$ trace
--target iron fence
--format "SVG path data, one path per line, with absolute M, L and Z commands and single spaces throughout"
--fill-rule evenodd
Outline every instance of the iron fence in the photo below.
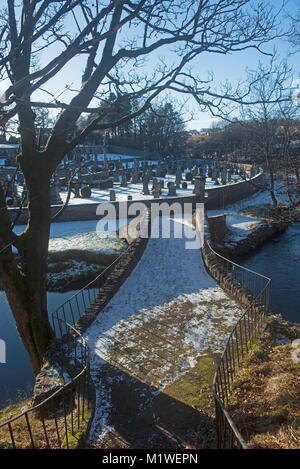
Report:
M 27 409 L 23 409 L 6 421 L 0 424 L 0 449 L 34 448 L 44 449 L 59 449 L 64 448 L 69 449 L 79 445 L 82 438 L 86 432 L 93 413 L 94 393 L 89 371 L 89 352 L 85 340 L 79 332 L 69 324 L 65 322 L 64 327 L 68 330 L 59 344 L 59 352 L 56 356 L 57 369 L 53 367 L 52 373 L 57 372 L 56 385 L 57 389 L 52 389 L 50 396 L 34 406 Z
M 216 413 L 217 439 L 219 448 L 240 448 L 247 449 L 247 445 L 230 416 L 226 408 L 228 405 L 230 393 L 232 391 L 234 379 L 241 362 L 243 358 L 248 352 L 258 335 L 264 329 L 269 306 L 270 290 L 271 280 L 267 277 L 227 259 L 215 251 L 207 240 L 204 247 L 207 255 L 217 256 L 218 260 L 218 267 L 225 285 L 227 284 L 227 290 L 239 291 L 240 301 L 245 304 L 246 309 L 234 327 L 228 339 L 215 374 L 213 384 L 213 391 L 215 403 Z
M 87 344 L 83 336 L 74 326 L 82 314 L 96 299 L 107 277 L 121 258 L 126 254 L 129 248 L 127 248 L 105 269 L 93 280 L 54 311 L 51 315 L 52 323 L 56 339 L 52 343 L 50 347 L 50 353 L 54 354 L 57 367 L 52 367 L 52 373 L 56 373 L 56 389 L 49 390 L 49 397 L 45 398 L 39 403 L 27 409 L 16 410 L 16 415 L 1 423 L 0 415 L 0 449 L 9 448 L 43 448 L 54 449 L 78 447 L 86 434 L 94 412 L 95 397 L 93 384 L 90 377 L 89 352 Z M 144 230 L 149 228 L 149 208 L 140 227 L 140 236 L 145 236 Z M 51 363 L 55 362 L 51 356 Z
M 66 329 L 63 325 L 67 323 L 75 325 L 81 316 L 86 310 L 90 306 L 95 302 L 107 277 L 115 267 L 123 256 L 127 255 L 130 245 L 129 245 L 119 256 L 94 279 L 61 305 L 53 312 L 51 314 L 51 318 L 52 324 L 56 337 L 61 337 L 66 333 Z M 139 228 L 135 228 L 139 233 L 139 237 L 147 238 L 147 234 L 149 230 L 151 207 L 146 208 L 141 222 L 139 222 Z
M 62 337 L 67 331 L 66 324 L 68 323 L 74 326 L 86 309 L 93 304 L 101 290 L 102 287 L 107 277 L 111 272 L 119 261 L 121 257 L 127 253 L 128 247 L 107 267 L 94 279 L 77 292 L 61 305 L 53 312 L 51 314 L 51 321 L 56 337 Z

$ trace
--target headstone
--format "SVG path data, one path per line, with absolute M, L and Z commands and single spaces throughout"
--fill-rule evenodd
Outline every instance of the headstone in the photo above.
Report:
M 59 181 L 55 180 L 51 183 L 50 188 L 50 204 L 53 205 L 62 205 L 63 203 L 59 193 L 59 187 L 58 182 Z
M 116 201 L 116 194 L 115 190 L 111 189 L 113 190 L 110 190 L 110 201 Z
M 182 175 L 181 170 L 179 167 L 176 172 L 175 182 L 176 186 L 176 188 L 180 188 L 181 179 Z
M 214 184 L 219 184 L 219 170 L 216 166 L 214 169 L 213 167 L 212 178 L 212 180 L 216 183 Z
M 228 183 L 230 183 L 232 179 L 231 177 L 232 175 L 232 170 L 230 169 L 228 169 L 227 178 L 228 176 Z
M 138 174 L 137 167 L 136 158 L 134 158 L 134 166 L 133 170 L 132 183 L 135 184 L 138 182 Z
M 153 181 L 153 186 L 152 193 L 154 197 L 155 198 L 159 198 L 160 196 L 160 185 L 156 178 L 154 178 Z
M 75 183 L 73 184 L 74 190 L 74 196 L 75 198 L 79 198 L 80 196 L 80 190 L 79 183 Z
M 193 190 L 194 193 L 197 197 L 197 202 L 204 203 L 205 193 L 205 183 L 206 179 L 205 176 L 197 176 L 196 175 L 194 185 L 195 183 L 194 192 Z
M 128 187 L 127 181 L 127 177 L 126 172 L 123 168 L 122 174 L 122 178 L 120 186 L 123 187 Z
M 174 183 L 172 181 L 169 185 L 168 196 L 174 196 L 178 195 L 176 193 L 176 187 Z
M 149 186 L 148 188 L 149 180 L 149 176 L 146 172 L 143 176 L 142 180 L 143 182 L 143 194 L 145 195 L 149 195 Z
M 227 181 L 227 173 L 226 168 L 223 168 L 221 172 L 221 183 L 222 185 L 226 185 Z

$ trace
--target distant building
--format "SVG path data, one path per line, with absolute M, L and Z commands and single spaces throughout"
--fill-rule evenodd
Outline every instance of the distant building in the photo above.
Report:
M 188 131 L 188 134 L 191 136 L 195 136 L 200 134 L 201 133 L 197 130 L 195 129 L 191 129 L 193 130 Z

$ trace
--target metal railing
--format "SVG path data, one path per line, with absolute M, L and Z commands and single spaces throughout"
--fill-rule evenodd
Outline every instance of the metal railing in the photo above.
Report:
M 247 354 L 258 335 L 264 329 L 266 322 L 266 317 L 269 307 L 270 289 L 271 279 L 247 268 L 233 262 L 214 251 L 209 242 L 207 240 L 204 247 L 207 255 L 217 256 L 218 260 L 218 268 L 222 277 L 223 285 L 225 281 L 227 291 L 238 292 L 240 301 L 245 304 L 246 310 L 240 318 L 233 329 L 228 339 L 215 374 L 213 382 L 213 391 L 215 403 L 218 448 L 239 448 L 248 449 L 247 445 L 226 409 L 228 405 L 230 393 L 233 387 L 234 379 L 243 357 Z
M 73 447 L 74 437 L 77 441 L 93 410 L 91 405 L 92 385 L 89 372 L 89 352 L 85 339 L 74 326 L 82 314 L 95 300 L 107 276 L 112 270 L 120 259 L 127 251 L 127 248 L 106 268 L 94 279 L 65 302 L 50 315 L 56 339 L 53 344 L 58 349 L 55 358 L 57 362 L 57 376 L 68 378 L 68 382 L 62 384 L 47 398 L 40 403 L 23 411 L 0 425 L 0 448 L 49 448 L 53 449 Z
M 80 443 L 83 435 L 87 433 L 94 411 L 95 398 L 93 385 L 90 375 L 90 363 L 88 346 L 83 336 L 74 326 L 82 314 L 96 299 L 108 275 L 119 261 L 128 252 L 129 246 L 106 268 L 93 280 L 64 303 L 51 314 L 52 323 L 56 338 L 50 346 L 50 353 L 54 354 L 57 368 L 51 371 L 57 374 L 57 390 L 50 390 L 51 395 L 38 404 L 19 412 L 8 420 L 0 424 L 0 449 L 9 448 L 41 448 L 56 449 L 77 447 Z M 140 236 L 145 236 L 144 230 L 148 230 L 149 222 L 149 209 L 146 209 L 146 215 L 140 228 Z M 55 360 L 51 354 L 51 363 Z
M 51 320 L 56 337 L 61 337 L 67 332 L 63 325 L 67 323 L 75 325 L 81 316 L 86 310 L 90 306 L 95 302 L 107 277 L 111 272 L 123 256 L 126 255 L 130 248 L 130 244 L 119 256 L 94 279 L 61 305 L 53 312 L 51 314 Z M 144 216 L 137 231 L 139 232 L 139 236 L 146 237 L 149 229 L 151 207 L 147 207 L 144 212 Z M 127 225 L 129 230 L 130 223 Z
M 5 422 L 0 424 L 0 449 L 36 448 L 41 449 L 47 448 L 51 449 L 72 448 L 80 443 L 80 439 L 87 430 L 90 421 L 93 413 L 94 394 L 89 371 L 89 352 L 85 340 L 79 332 L 69 324 L 65 322 L 64 327 L 68 330 L 63 339 L 59 340 L 59 352 L 55 355 L 57 366 L 57 391 L 53 390 L 51 395 L 40 403 L 22 411 Z M 67 379 L 66 383 L 61 381 Z M 52 369 L 54 374 L 56 369 Z
M 69 323 L 74 326 L 82 314 L 89 306 L 93 304 L 101 290 L 106 278 L 121 258 L 123 256 L 128 252 L 128 247 L 107 267 L 94 279 L 77 292 L 54 311 L 51 314 L 51 321 L 56 337 L 62 337 L 67 331 L 65 324 Z

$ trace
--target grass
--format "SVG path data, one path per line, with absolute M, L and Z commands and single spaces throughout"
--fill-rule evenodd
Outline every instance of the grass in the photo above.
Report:
M 300 338 L 300 327 L 284 321 L 279 317 L 271 317 L 268 322 L 267 330 L 257 343 L 253 346 L 243 362 L 234 382 L 234 389 L 229 401 L 229 411 L 250 448 L 267 449 L 295 449 L 300 447 L 300 363 L 296 363 L 292 358 L 294 348 L 291 342 Z
M 79 415 L 77 406 L 73 406 L 73 418 L 71 408 L 67 409 L 66 421 L 61 404 L 61 408 L 50 414 L 50 408 L 48 415 L 44 419 L 49 445 L 51 449 L 67 448 L 72 449 L 78 448 L 84 446 L 88 423 L 91 416 L 91 411 L 85 404 L 83 413 L 82 407 Z M 18 419 L 11 424 L 15 442 L 16 449 L 28 449 L 32 448 L 32 443 L 25 416 Z M 39 415 L 34 412 L 29 412 L 28 417 L 34 443 L 34 448 L 39 449 L 46 449 L 48 446 L 42 421 Z M 31 407 L 31 400 L 29 399 L 22 402 L 8 406 L 0 411 L 0 425 L 10 419 L 18 415 Z M 0 449 L 9 449 L 13 447 L 8 426 L 5 426 L 0 429 Z M 54 417 L 56 417 L 56 424 Z
M 103 253 L 96 253 L 83 250 L 64 250 L 66 251 L 50 252 L 48 256 L 48 272 L 47 287 L 48 291 L 62 291 L 84 287 L 83 286 L 88 282 L 92 280 L 104 270 L 109 265 L 116 259 L 117 255 L 110 255 Z

